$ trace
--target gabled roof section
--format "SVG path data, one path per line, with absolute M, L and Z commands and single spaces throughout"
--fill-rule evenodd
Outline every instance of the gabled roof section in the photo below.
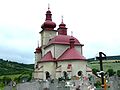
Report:
M 65 45 L 65 44 L 69 45 L 70 43 L 71 36 L 67 35 L 58 35 L 56 36 L 49 41 L 48 45 L 53 44 L 61 44 Z M 75 37 L 71 37 L 74 38 L 75 42 L 74 44 L 77 45 L 83 45 L 81 44 L 80 43 Z
M 58 59 L 58 61 L 69 60 L 85 60 L 85 57 L 80 54 L 80 52 L 79 52 L 74 48 L 68 48 Z
M 42 57 L 41 62 L 45 62 L 54 61 L 54 59 L 52 55 L 51 51 L 48 52 Z

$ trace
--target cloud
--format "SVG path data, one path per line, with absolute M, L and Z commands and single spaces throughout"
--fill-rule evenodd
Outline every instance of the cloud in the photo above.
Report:
M 118 0 L 112 1 L 114 0 L 99 0 L 101 1 L 95 0 L 72 0 L 68 2 L 67 0 L 62 0 L 58 1 L 54 0 L 46 0 L 42 1 L 38 0 L 19 0 L 21 1 L 15 0 L 1 0 L 0 3 L 0 54 L 0 58 L 14 60 L 25 63 L 33 63 L 34 61 L 34 50 L 37 45 L 37 41 L 41 39 L 40 38 L 39 31 L 41 31 L 40 25 L 44 22 L 45 18 L 45 11 L 46 13 L 48 3 L 50 3 L 50 8 L 52 12 L 52 17 L 54 22 L 56 22 L 57 26 L 57 28 L 61 21 L 61 15 L 65 16 L 64 17 L 64 24 L 65 22 L 67 29 L 68 27 L 68 34 L 70 35 L 72 30 L 73 32 L 73 36 L 75 36 L 83 45 L 84 43 L 84 56 L 88 58 L 90 57 L 94 57 L 99 51 L 103 51 L 104 52 L 108 55 L 118 55 L 120 50 L 119 51 L 120 41 L 119 43 L 120 37 L 119 35 L 120 31 L 120 14 L 119 10 L 120 6 L 120 1 Z

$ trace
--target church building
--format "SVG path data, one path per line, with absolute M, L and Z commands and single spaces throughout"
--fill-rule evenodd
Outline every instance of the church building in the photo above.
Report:
M 34 74 L 34 78 L 37 79 L 45 80 L 49 78 L 53 79 L 57 79 L 65 76 L 66 74 L 70 79 L 73 77 L 79 77 L 80 75 L 85 76 L 87 76 L 87 62 L 84 56 L 83 57 L 83 52 L 82 48 L 84 45 L 79 42 L 79 40 L 74 37 L 75 36 L 69 35 L 67 33 L 68 28 L 67 30 L 66 23 L 65 25 L 62 18 L 61 24 L 59 24 L 59 28 L 57 30 L 53 29 L 56 27 L 56 23 L 52 21 L 52 14 L 49 8 L 48 9 L 46 13 L 46 16 L 45 21 L 41 26 L 42 30 L 39 32 L 41 37 L 41 45 L 37 47 L 34 53 L 35 53 L 35 64 L 34 69 L 35 67 Z

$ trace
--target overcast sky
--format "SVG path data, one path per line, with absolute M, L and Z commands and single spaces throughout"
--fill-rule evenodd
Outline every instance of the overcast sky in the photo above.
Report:
M 107 56 L 114 55 L 120 55 L 120 0 L 0 0 L 0 58 L 6 59 L 19 62 L 26 63 L 34 63 L 34 51 L 37 46 L 37 41 L 41 39 L 40 38 L 39 32 L 41 31 L 41 24 L 44 22 L 45 18 L 45 14 L 47 10 L 48 6 L 48 2 L 50 5 L 50 9 L 52 13 L 52 17 L 54 22 L 56 22 L 57 26 L 55 29 L 57 29 L 61 21 L 61 17 L 63 14 L 64 18 L 64 24 L 65 22 L 67 29 L 68 27 L 68 34 L 70 35 L 71 30 L 73 32 L 73 36 L 77 38 L 80 42 L 80 43 L 84 44 L 83 51 L 85 57 L 88 58 L 95 57 L 98 52 L 100 51 L 104 52 Z

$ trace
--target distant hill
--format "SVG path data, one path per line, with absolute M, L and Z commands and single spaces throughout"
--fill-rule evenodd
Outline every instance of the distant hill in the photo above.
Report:
M 115 55 L 117 56 L 108 56 L 107 55 L 106 60 L 120 60 L 120 55 Z M 96 59 L 94 58 L 90 58 L 86 60 L 90 61 L 94 61 Z
M 108 62 L 104 60 L 103 63 L 103 70 L 106 71 L 109 69 L 113 69 L 115 71 L 120 70 L 120 62 L 114 62 L 116 61 L 113 62 L 110 60 L 111 61 L 107 60 L 110 62 Z M 90 61 L 92 62 L 88 62 L 88 66 L 92 68 L 93 70 L 94 68 L 100 70 L 100 66 L 99 61 Z
M 0 59 L 0 76 L 3 75 L 8 75 L 19 74 L 24 73 L 27 72 L 25 73 L 32 72 L 33 72 L 34 66 L 34 64 L 25 64 L 11 61 Z

